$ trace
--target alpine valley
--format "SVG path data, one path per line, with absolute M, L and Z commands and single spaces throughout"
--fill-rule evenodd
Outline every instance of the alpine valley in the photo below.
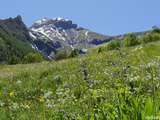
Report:
M 27 27 L 23 22 L 21 16 L 17 16 L 16 18 L 11 18 L 4 20 L 0 20 L 0 120 L 153 120 L 151 119 L 160 120 L 160 28 L 155 26 L 150 30 L 142 32 L 135 32 L 117 36 L 108 36 L 99 34 L 75 24 L 70 20 L 59 18 L 52 19 L 44 18 L 35 22 L 31 27 Z

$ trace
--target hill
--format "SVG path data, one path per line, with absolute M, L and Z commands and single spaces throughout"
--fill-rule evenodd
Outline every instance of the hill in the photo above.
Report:
M 34 64 L 22 65 L 21 64 L 12 66 L 6 65 L 0 66 L 0 82 L 1 80 L 0 89 L 0 119 L 41 119 L 56 119 L 54 120 L 64 119 L 68 120 L 73 119 L 79 120 L 118 119 L 126 120 L 149 119 L 152 117 L 159 117 L 160 111 L 160 85 L 159 77 L 160 73 L 160 42 L 151 42 L 151 43 L 130 47 L 124 47 L 117 50 L 108 50 L 106 45 L 99 47 L 103 48 L 101 52 L 99 52 L 99 48 L 90 49 L 88 54 L 80 57 L 58 61 L 59 62 L 46 62 Z
M 13 64 L 17 63 L 27 54 L 31 52 L 34 52 L 34 50 L 31 46 L 30 42 L 32 41 L 31 37 L 29 36 L 28 29 L 23 22 L 21 16 L 17 16 L 16 18 L 11 18 L 4 20 L 0 20 L 0 64 L 3 63 L 8 63 Z

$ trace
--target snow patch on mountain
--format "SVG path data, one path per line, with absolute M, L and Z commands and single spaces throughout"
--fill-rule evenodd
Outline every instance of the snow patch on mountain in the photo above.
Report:
M 41 24 L 47 22 L 49 20 L 47 18 L 43 18 L 43 19 L 35 21 L 35 24 Z
M 88 36 L 88 32 L 90 31 L 86 31 L 85 34 L 87 36 Z
M 29 32 L 29 36 L 30 34 L 31 38 L 36 39 L 38 38 L 36 36 L 31 33 L 33 32 Z

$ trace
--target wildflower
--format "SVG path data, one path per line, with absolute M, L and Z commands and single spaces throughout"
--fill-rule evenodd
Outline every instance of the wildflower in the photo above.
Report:
M 0 107 L 2 107 L 6 104 L 4 102 L 0 100 Z
M 20 108 L 19 107 L 18 103 L 12 103 L 12 108 L 16 110 L 16 109 Z
M 51 108 L 55 107 L 54 102 L 55 101 L 49 100 L 47 98 L 46 102 L 46 106 L 47 108 Z
M 45 100 L 43 96 L 41 96 L 38 98 L 39 102 L 44 102 Z
M 27 104 L 21 104 L 21 108 L 22 107 L 26 109 L 30 109 L 30 106 Z
M 23 82 L 19 80 L 20 81 L 15 82 L 18 84 L 21 84 Z
M 49 91 L 44 94 L 44 98 L 48 98 L 52 95 L 52 91 Z
M 77 102 L 77 99 L 74 99 L 75 102 Z
M 9 96 L 12 97 L 14 96 L 14 92 L 13 91 L 9 93 Z
M 23 106 L 25 107 L 23 108 L 29 109 L 31 107 L 27 104 Z

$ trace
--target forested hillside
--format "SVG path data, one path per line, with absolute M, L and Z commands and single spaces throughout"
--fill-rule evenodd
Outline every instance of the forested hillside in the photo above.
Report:
M 34 52 L 34 50 L 29 43 L 30 40 L 31 42 L 31 39 L 28 33 L 28 31 L 26 27 L 22 21 L 21 17 L 19 16 L 15 17 L 17 18 L 10 18 L 6 20 L 0 20 L 0 63 L 7 63 L 12 64 L 19 63 L 22 59 L 27 53 Z

